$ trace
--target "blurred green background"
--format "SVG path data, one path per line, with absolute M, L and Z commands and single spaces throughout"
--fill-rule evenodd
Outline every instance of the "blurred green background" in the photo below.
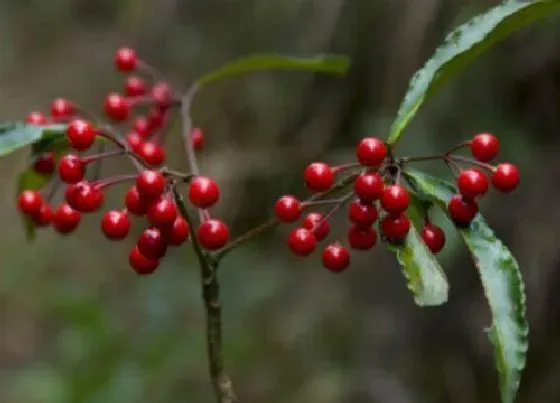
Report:
M 356 141 L 363 135 L 385 135 L 412 73 L 422 65 L 451 28 L 498 2 L 477 0 L 96 0 L 1 0 L 0 5 L 0 119 L 23 119 L 29 110 L 46 110 L 55 96 L 68 97 L 89 108 L 100 110 L 104 93 L 122 88 L 122 76 L 113 71 L 113 50 L 124 44 L 135 47 L 139 54 L 184 89 L 194 79 L 228 61 L 251 53 L 275 51 L 293 54 L 344 53 L 353 58 L 353 69 L 345 79 L 294 72 L 258 73 L 214 83 L 197 98 L 193 111 L 196 124 L 205 130 L 208 144 L 200 160 L 204 171 L 216 177 L 224 195 L 216 210 L 239 234 L 268 217 L 276 196 L 288 192 L 303 192 L 301 170 L 311 160 L 320 159 L 335 163 L 352 161 Z M 304 261 L 290 256 L 285 245 L 287 226 L 271 232 L 230 254 L 221 271 L 224 313 L 225 359 L 242 402 L 497 403 L 497 378 L 483 328 L 491 322 L 476 272 L 462 245 L 452 236 L 441 257 L 451 283 L 450 302 L 443 307 L 422 309 L 414 305 L 393 255 L 382 248 L 353 256 L 350 270 L 336 277 L 322 269 L 318 254 Z M 101 237 L 98 216 L 89 216 L 74 235 L 62 239 L 49 231 L 41 231 L 36 242 L 28 245 L 15 206 L 15 176 L 29 163 L 27 150 L 1 159 L 0 250 L 0 403 L 32 403 L 213 402 L 207 373 L 198 269 L 189 246 L 171 252 L 155 275 L 139 279 L 127 266 L 127 255 L 135 237 L 117 245 Z M 482 207 L 491 225 L 519 259 L 526 282 L 531 333 L 528 365 L 521 386 L 519 402 L 560 402 L 560 275 L 560 249 L 556 232 L 560 222 L 558 198 L 560 111 L 560 18 L 555 17 L 523 30 L 481 57 L 426 105 L 405 135 L 398 152 L 416 155 L 444 149 L 479 131 L 495 132 L 503 142 L 502 159 L 518 162 L 523 171 L 521 188 L 509 197 L 491 193 Z M 177 129 L 169 137 L 169 165 L 186 170 Z M 112 161 L 103 167 L 104 175 L 131 169 L 127 162 Z M 343 238 L 347 229 L 344 214 L 333 220 L 334 233 Z M 112 192 L 106 206 L 122 205 L 122 187 Z M 442 166 L 426 164 L 426 170 L 450 177 Z

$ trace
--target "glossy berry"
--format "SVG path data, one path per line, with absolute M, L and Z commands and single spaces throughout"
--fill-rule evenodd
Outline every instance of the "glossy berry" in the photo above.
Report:
M 377 239 L 377 232 L 371 226 L 365 227 L 354 224 L 350 228 L 348 232 L 348 241 L 352 249 L 359 250 L 368 250 L 372 248 L 376 245 Z
M 126 79 L 124 91 L 126 95 L 130 97 L 141 96 L 146 94 L 146 85 L 145 81 L 141 78 L 137 76 L 130 76 Z
M 301 204 L 299 200 L 295 197 L 290 195 L 284 195 L 277 200 L 274 207 L 276 217 L 279 221 L 287 223 L 294 222 L 298 220 L 301 214 Z
M 76 150 L 81 151 L 85 151 L 89 149 L 93 144 L 95 140 L 96 135 L 96 131 L 91 122 L 81 119 L 74 119 L 68 124 L 67 131 L 67 136 L 70 146 Z
M 322 261 L 325 268 L 330 271 L 336 273 L 344 271 L 348 266 L 350 262 L 350 255 L 347 249 L 339 243 L 336 242 L 331 244 L 324 248 L 322 255 Z
M 178 215 L 177 206 L 173 200 L 169 198 L 164 196 L 150 204 L 147 209 L 146 216 L 150 224 L 156 227 L 161 228 L 165 228 L 171 226 L 175 221 Z
M 294 228 L 290 233 L 288 239 L 288 245 L 291 251 L 297 256 L 308 256 L 315 250 L 316 244 L 316 238 L 313 233 L 309 230 L 305 228 Z
M 193 128 L 191 132 L 191 139 L 193 147 L 195 151 L 199 151 L 203 148 L 205 141 L 204 134 L 201 128 Z
M 43 200 L 40 193 L 38 191 L 30 190 L 25 190 L 19 194 L 17 202 L 18 207 L 21 212 L 28 215 L 33 215 L 37 214 L 40 210 L 43 204 Z
M 123 47 L 118 49 L 115 55 L 114 61 L 115 65 L 119 71 L 124 72 L 129 72 L 135 70 L 137 66 L 137 57 L 136 52 L 132 49 L 127 47 Z
M 380 202 L 383 209 L 389 213 L 398 214 L 404 212 L 408 207 L 410 200 L 409 194 L 407 190 L 402 186 L 398 184 L 394 184 L 396 185 L 391 185 L 385 188 L 382 193 Z
M 112 210 L 107 212 L 103 215 L 101 223 L 101 227 L 102 231 L 107 238 L 113 240 L 120 240 L 125 239 L 129 232 L 131 224 L 126 211 L 118 210 Z
M 356 179 L 354 183 L 354 192 L 362 201 L 366 203 L 370 203 L 380 198 L 382 194 L 384 187 L 383 181 L 381 177 L 378 173 L 361 173 Z
M 151 91 L 151 95 L 156 105 L 161 108 L 166 108 L 170 105 L 172 97 L 171 90 L 168 84 L 164 82 L 158 82 L 154 84 L 154 85 Z
M 111 119 L 117 122 L 121 122 L 126 120 L 129 116 L 130 112 L 130 106 L 127 100 L 121 95 L 117 93 L 110 93 L 106 98 L 104 104 L 104 110 L 106 115 Z
M 514 165 L 510 163 L 502 163 L 497 166 L 492 176 L 492 183 L 494 187 L 500 191 L 505 193 L 509 193 L 516 189 L 518 185 L 520 180 L 520 176 L 519 169 Z
M 63 182 L 69 184 L 73 184 L 77 183 L 82 180 L 85 174 L 85 168 L 83 163 L 81 159 L 77 155 L 69 154 L 61 158 L 59 162 L 58 168 L 58 172 L 60 177 Z
M 132 127 L 133 131 L 137 133 L 140 137 L 144 139 L 149 137 L 151 133 L 150 122 L 148 118 L 144 116 L 139 116 L 134 119 L 134 121 Z
M 190 233 L 190 229 L 188 224 L 186 220 L 182 217 L 178 216 L 173 223 L 171 227 L 167 230 L 165 234 L 167 239 L 168 244 L 174 246 L 178 246 L 185 242 L 188 238 Z
M 488 162 L 492 160 L 499 152 L 500 146 L 499 141 L 494 135 L 487 133 L 480 133 L 482 134 L 475 135 L 470 143 L 470 147 L 473 157 L 482 162 Z
M 25 120 L 26 123 L 36 125 L 43 125 L 47 123 L 47 120 L 44 114 L 40 112 L 34 111 L 28 114 Z
M 348 216 L 349 220 L 359 226 L 364 227 L 370 226 L 377 220 L 378 216 L 378 212 L 376 206 L 370 203 L 364 203 L 359 199 L 355 199 L 350 205 L 348 211 Z
M 478 211 L 478 207 L 477 203 L 473 200 L 464 198 L 461 194 L 457 194 L 452 196 L 448 204 L 448 210 L 451 218 L 457 226 L 468 226 L 473 219 L 476 215 Z
M 86 181 L 82 181 L 71 185 L 67 188 L 65 196 L 68 204 L 73 208 L 83 213 L 88 213 L 96 211 L 103 205 L 104 199 L 103 192 L 98 187 L 93 185 Z
M 220 195 L 220 191 L 218 186 L 214 180 L 208 177 L 202 176 L 196 176 L 191 182 L 189 186 L 188 195 L 190 202 L 197 207 L 206 209 L 214 205 L 219 199 Z
M 133 186 L 129 188 L 125 195 L 125 204 L 126 208 L 129 212 L 138 216 L 143 216 L 146 212 L 150 199 L 147 200 L 141 196 L 136 187 L 137 186 Z
M 387 155 L 387 148 L 384 142 L 378 138 L 368 137 L 362 139 L 358 145 L 356 153 L 358 161 L 363 165 L 373 167 L 379 166 L 383 161 Z
M 457 184 L 459 192 L 466 198 L 470 199 L 474 199 L 478 196 L 484 195 L 488 190 L 488 180 L 485 174 L 479 170 L 475 168 L 462 171 L 459 175 L 457 179 Z
M 77 228 L 79 224 L 81 219 L 81 213 L 74 209 L 67 203 L 63 203 L 54 211 L 52 219 L 52 225 L 56 232 L 63 234 L 67 234 L 73 232 Z
M 330 225 L 328 220 L 323 219 L 324 217 L 322 213 L 310 212 L 305 218 L 302 223 L 302 228 L 312 231 L 317 241 L 321 241 L 325 239 L 329 235 L 330 231 Z
M 53 217 L 53 213 L 51 208 L 47 203 L 43 203 L 40 208 L 38 212 L 30 216 L 33 222 L 36 227 L 45 227 L 51 224 Z
M 229 239 L 229 227 L 220 220 L 214 219 L 210 219 L 203 222 L 198 228 L 196 236 L 202 247 L 209 250 L 215 250 L 219 249 L 225 245 Z
M 444 231 L 439 227 L 430 223 L 426 223 L 423 228 L 421 235 L 422 239 L 430 251 L 435 254 L 442 250 L 445 244 L 445 240 L 446 240 Z
M 306 185 L 308 189 L 314 192 L 323 192 L 328 190 L 332 187 L 334 179 L 334 174 L 332 168 L 328 165 L 324 163 L 320 162 L 314 162 L 307 166 L 304 171 L 304 180 Z
M 383 219 L 380 227 L 383 234 L 390 242 L 397 242 L 401 241 L 405 238 L 408 233 L 410 229 L 410 221 L 405 213 L 401 213 L 394 215 L 390 214 Z
M 141 136 L 137 133 L 133 131 L 127 134 L 125 139 L 127 144 L 130 149 L 131 150 L 136 153 L 139 154 L 144 143 L 144 141 Z
M 52 101 L 51 106 L 51 116 L 55 118 L 68 118 L 75 114 L 75 108 L 74 104 L 70 101 L 66 99 L 62 98 L 57 98 Z
M 136 151 L 141 158 L 148 164 L 154 166 L 158 166 L 164 163 L 166 156 L 164 148 L 160 145 L 151 141 L 147 141 L 142 143 L 137 147 Z
M 146 257 L 150 259 L 159 259 L 163 257 L 166 253 L 168 244 L 166 238 L 160 229 L 154 228 L 148 228 L 142 232 L 137 242 L 137 246 L 140 253 Z
M 142 197 L 149 198 L 156 198 L 160 196 L 164 191 L 166 186 L 166 179 L 160 172 L 152 170 L 145 170 L 138 175 L 136 179 L 136 187 L 139 193 Z
M 162 127 L 165 120 L 167 109 L 168 108 L 161 108 L 157 106 L 151 109 L 148 114 L 148 118 L 150 125 L 150 130 L 154 130 L 158 129 Z
M 157 259 L 150 259 L 146 257 L 139 251 L 138 247 L 134 247 L 131 251 L 129 255 L 129 264 L 136 273 L 140 275 L 150 275 L 158 268 L 159 262 Z
M 51 152 L 47 152 L 38 156 L 33 165 L 33 169 L 36 173 L 47 176 L 52 175 L 56 168 L 56 164 L 54 158 L 54 154 Z

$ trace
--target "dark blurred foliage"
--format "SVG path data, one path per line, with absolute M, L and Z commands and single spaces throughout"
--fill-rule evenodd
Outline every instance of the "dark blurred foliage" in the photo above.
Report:
M 113 51 L 127 43 L 183 88 L 198 76 L 230 60 L 251 53 L 269 51 L 302 54 L 333 52 L 349 54 L 355 63 L 346 79 L 293 72 L 252 74 L 211 85 L 194 104 L 194 121 L 207 132 L 208 146 L 200 160 L 204 170 L 218 179 L 224 196 L 217 211 L 240 233 L 268 217 L 274 198 L 285 192 L 302 192 L 301 170 L 309 160 L 351 161 L 356 140 L 366 134 L 385 135 L 412 73 L 424 63 L 449 29 L 498 2 L 494 1 L 440 0 L 181 0 L 3 0 L 0 4 L 0 119 L 22 119 L 30 109 L 46 109 L 53 96 L 70 97 L 86 107 L 99 110 L 104 92 L 121 89 L 122 79 L 112 68 Z M 448 305 L 422 310 L 414 305 L 393 256 L 383 248 L 354 256 L 350 271 L 336 277 L 322 270 L 318 255 L 303 261 L 290 256 L 285 247 L 286 228 L 280 228 L 232 253 L 220 273 L 223 286 L 226 361 L 243 402 L 288 402 L 493 403 L 498 401 L 497 378 L 483 328 L 489 324 L 489 314 L 475 270 L 462 245 L 452 236 L 441 257 L 452 286 Z M 29 163 L 25 150 L 0 160 L 2 188 L 0 257 L 0 403 L 163 402 L 213 402 L 207 374 L 198 269 L 189 247 L 173 251 L 156 275 L 138 279 L 127 267 L 127 255 L 134 239 L 115 245 L 100 236 L 98 217 L 89 217 L 73 237 L 61 238 L 48 231 L 41 232 L 36 243 L 28 245 L 14 205 L 15 174 Z M 478 131 L 494 131 L 503 141 L 503 159 L 517 161 L 523 169 L 522 187 L 510 197 L 491 195 L 482 206 L 492 226 L 519 259 L 527 285 L 531 346 L 519 402 L 560 402 L 559 296 L 560 249 L 556 235 L 560 220 L 556 199 L 558 195 L 560 111 L 559 18 L 553 18 L 523 30 L 481 57 L 428 103 L 405 134 L 399 153 L 419 154 L 447 148 Z M 170 165 L 182 170 L 186 167 L 177 127 L 170 136 Z M 103 167 L 104 174 L 130 169 L 128 163 L 112 161 Z M 344 216 L 332 222 L 341 238 L 347 229 Z M 108 205 L 122 204 L 120 189 L 110 195 Z M 433 173 L 449 175 L 440 165 L 425 165 Z

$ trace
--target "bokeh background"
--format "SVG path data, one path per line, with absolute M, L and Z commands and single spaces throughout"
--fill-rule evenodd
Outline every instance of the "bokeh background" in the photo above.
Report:
M 104 94 L 122 88 L 122 78 L 112 67 L 113 51 L 123 44 L 134 46 L 142 57 L 160 69 L 181 88 L 204 73 L 248 53 L 277 51 L 291 54 L 342 53 L 353 58 L 353 67 L 346 79 L 295 72 L 259 73 L 218 82 L 201 93 L 194 106 L 194 120 L 206 132 L 207 146 L 200 160 L 204 171 L 216 177 L 224 193 L 216 211 L 240 233 L 267 218 L 276 196 L 289 192 L 304 193 L 300 172 L 309 161 L 319 159 L 334 163 L 352 161 L 355 142 L 363 135 L 385 136 L 412 73 L 424 63 L 449 29 L 498 2 L 475 0 L 183 0 L 1 0 L 0 5 L 0 120 L 18 120 L 34 109 L 47 110 L 52 98 L 62 95 L 99 112 Z M 424 309 L 415 307 L 393 255 L 382 247 L 352 256 L 352 267 L 342 275 L 333 275 L 322 269 L 319 255 L 303 260 L 292 257 L 285 249 L 286 226 L 273 231 L 230 254 L 220 273 L 223 294 L 226 362 L 242 402 L 496 403 L 499 397 L 490 346 L 482 330 L 491 322 L 475 269 L 457 238 L 451 234 L 441 258 L 451 283 L 450 301 L 443 307 Z M 127 255 L 135 237 L 116 245 L 101 237 L 98 216 L 88 216 L 75 234 L 62 239 L 46 229 L 29 245 L 14 206 L 16 176 L 30 161 L 26 150 L 1 159 L 0 242 L 0 403 L 34 403 L 213 402 L 207 371 L 198 270 L 190 247 L 171 251 L 156 275 L 139 279 L 127 266 Z M 559 225 L 560 123 L 560 18 L 555 17 L 531 26 L 490 50 L 455 79 L 423 108 L 405 135 L 398 152 L 417 155 L 444 149 L 479 131 L 493 131 L 502 139 L 502 159 L 516 161 L 523 170 L 522 187 L 511 196 L 489 194 L 482 207 L 491 225 L 519 259 L 527 285 L 531 348 L 518 402 L 560 402 L 560 275 Z M 169 165 L 186 170 L 177 126 L 169 136 Z M 126 161 L 112 161 L 103 167 L 104 175 L 132 169 Z M 333 219 L 334 233 L 343 238 L 348 226 L 344 216 Z M 113 190 L 106 206 L 121 205 L 123 188 Z M 450 177 L 442 166 L 426 164 L 426 170 Z

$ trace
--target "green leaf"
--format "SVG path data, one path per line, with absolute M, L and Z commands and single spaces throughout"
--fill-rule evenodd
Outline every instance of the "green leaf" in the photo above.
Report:
M 391 128 L 387 144 L 393 145 L 397 143 L 403 132 L 422 104 L 441 87 L 444 83 L 494 44 L 527 25 L 560 9 L 560 0 L 534 1 L 511 1 L 492 8 L 487 13 L 477 16 L 448 34 L 443 43 L 435 52 L 422 69 L 415 73 L 411 80 L 406 94 Z
M 33 142 L 31 152 L 32 156 L 36 156 L 48 152 L 53 152 L 57 155 L 59 155 L 66 151 L 69 147 L 69 145 L 66 134 L 66 125 L 56 125 L 54 126 L 49 126 L 45 127 L 40 138 Z
M 479 213 L 469 228 L 459 230 L 472 256 L 479 273 L 487 300 L 492 314 L 492 324 L 488 332 L 490 340 L 494 347 L 494 357 L 496 366 L 499 373 L 501 398 L 503 403 L 512 403 L 515 398 L 525 363 L 528 346 L 528 325 L 525 315 L 525 300 L 524 285 L 517 262 L 508 249 L 494 234 Z M 434 201 L 445 209 L 448 201 L 456 191 L 452 185 L 439 179 L 417 171 L 410 170 L 405 173 L 406 178 L 432 197 Z
M 409 208 L 408 213 L 413 223 L 403 245 L 391 245 L 388 247 L 396 253 L 397 259 L 402 268 L 409 289 L 413 294 L 415 303 L 420 306 L 436 306 L 447 302 L 449 285 L 444 272 L 436 258 L 426 246 L 419 234 L 417 227 L 421 224 L 423 215 L 422 206 L 413 199 Z
M 35 142 L 41 139 L 44 133 L 47 133 L 58 130 L 63 130 L 61 125 L 47 126 L 42 126 L 30 125 L 19 122 L 8 122 L 0 125 L 0 156 L 3 156 Z
M 40 190 L 50 181 L 52 176 L 47 176 L 39 174 L 31 167 L 19 174 L 17 183 L 16 194 L 18 194 L 25 190 Z M 28 216 L 22 214 L 21 216 L 24 223 L 26 234 L 26 239 L 29 241 L 33 241 L 36 236 L 36 227 Z
M 256 54 L 229 63 L 205 75 L 197 80 L 195 84 L 201 86 L 225 77 L 257 71 L 266 70 L 304 70 L 316 72 L 342 75 L 346 74 L 350 64 L 349 58 L 345 56 L 335 55 L 321 55 L 305 58 L 289 56 L 285 56 L 277 54 Z

